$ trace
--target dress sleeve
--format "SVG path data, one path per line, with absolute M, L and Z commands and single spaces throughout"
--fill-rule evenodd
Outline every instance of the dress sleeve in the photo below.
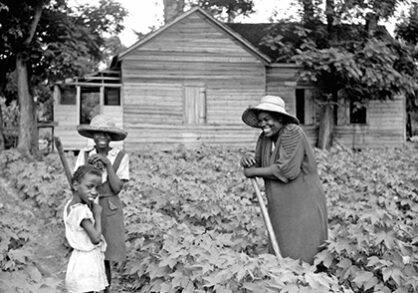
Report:
M 129 166 L 129 158 L 128 154 L 125 153 L 125 154 L 122 159 L 116 174 L 121 180 L 128 180 L 130 179 Z
M 76 205 L 78 206 L 73 207 L 67 219 L 67 223 L 72 230 L 82 230 L 81 223 L 84 219 L 90 219 L 93 223 L 94 221 L 93 214 L 87 206 L 88 205 L 80 204 Z
M 286 183 L 297 178 L 301 171 L 304 155 L 304 150 L 302 138 L 302 133 L 300 127 L 292 124 L 285 127 L 281 136 L 278 152 L 279 156 L 275 163 L 270 166 L 275 177 L 281 181 Z

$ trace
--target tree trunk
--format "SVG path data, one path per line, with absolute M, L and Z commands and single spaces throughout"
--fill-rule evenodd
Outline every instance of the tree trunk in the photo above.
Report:
M 327 23 L 327 30 L 329 35 L 329 39 L 332 41 L 335 37 L 334 23 L 335 5 L 334 0 L 326 0 L 326 7 L 325 11 Z
M 23 154 L 28 156 L 31 155 L 38 156 L 39 153 L 38 148 L 38 131 L 35 105 L 34 101 L 30 94 L 29 87 L 29 80 L 27 63 L 21 51 L 16 54 L 16 70 L 17 78 L 18 98 L 20 109 L 20 113 L 18 137 L 18 150 Z M 27 49 L 32 41 L 36 31 L 36 29 L 40 20 L 44 3 L 40 0 L 34 8 L 34 13 L 26 39 L 22 42 L 22 47 Z
M 20 113 L 18 137 L 18 145 L 17 147 L 20 152 L 25 155 L 38 155 L 38 134 L 37 123 L 35 113 L 35 103 L 29 92 L 29 85 L 27 65 L 23 58 L 21 53 L 18 53 L 16 57 L 16 69 L 17 77 L 18 97 L 20 109 Z
M 0 103 L 0 152 L 5 149 L 5 145 L 4 132 L 4 125 L 3 121 L 2 108 Z
M 301 5 L 302 3 L 303 11 L 303 16 L 302 16 L 304 25 L 305 24 L 309 24 L 313 21 L 315 16 L 313 0 L 300 0 Z
M 328 149 L 331 147 L 332 143 L 332 136 L 335 123 L 334 114 L 334 103 L 330 102 L 328 102 L 323 106 L 320 121 L 318 138 L 318 142 L 317 144 L 318 148 L 323 149 Z

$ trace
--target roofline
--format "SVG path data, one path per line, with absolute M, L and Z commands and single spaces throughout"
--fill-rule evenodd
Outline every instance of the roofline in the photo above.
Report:
M 272 60 L 266 55 L 261 52 L 248 41 L 237 33 L 216 19 L 211 15 L 205 11 L 201 8 L 196 6 L 175 19 L 169 23 L 163 26 L 135 43 L 130 47 L 123 52 L 117 55 L 118 61 L 122 60 L 125 56 L 142 45 L 146 43 L 164 31 L 168 29 L 195 12 L 198 11 L 210 20 L 216 25 L 243 45 L 259 58 L 265 65 L 270 64 Z
M 292 63 L 283 63 L 279 62 L 277 63 L 273 63 L 269 64 L 268 68 L 269 67 L 276 68 L 276 67 L 283 68 L 302 68 L 302 66 Z

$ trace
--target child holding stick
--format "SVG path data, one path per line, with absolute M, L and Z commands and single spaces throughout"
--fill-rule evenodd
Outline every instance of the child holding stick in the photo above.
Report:
M 63 215 L 65 227 L 65 233 L 69 244 L 73 249 L 67 268 L 65 283 L 67 290 L 72 293 L 96 292 L 104 290 L 108 285 L 104 264 L 104 252 L 106 248 L 106 244 L 102 235 L 101 213 L 102 209 L 100 205 L 94 202 L 98 194 L 96 187 L 101 184 L 102 172 L 92 165 L 84 165 L 79 167 L 73 175 L 72 180 L 72 188 L 73 194 L 72 198 L 65 206 Z

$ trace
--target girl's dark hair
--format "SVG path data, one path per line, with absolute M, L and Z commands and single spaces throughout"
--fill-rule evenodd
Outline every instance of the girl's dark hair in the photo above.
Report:
M 76 182 L 80 182 L 83 177 L 87 174 L 93 174 L 101 177 L 102 175 L 102 171 L 94 166 L 90 164 L 86 164 L 77 168 L 72 177 L 72 183 Z

